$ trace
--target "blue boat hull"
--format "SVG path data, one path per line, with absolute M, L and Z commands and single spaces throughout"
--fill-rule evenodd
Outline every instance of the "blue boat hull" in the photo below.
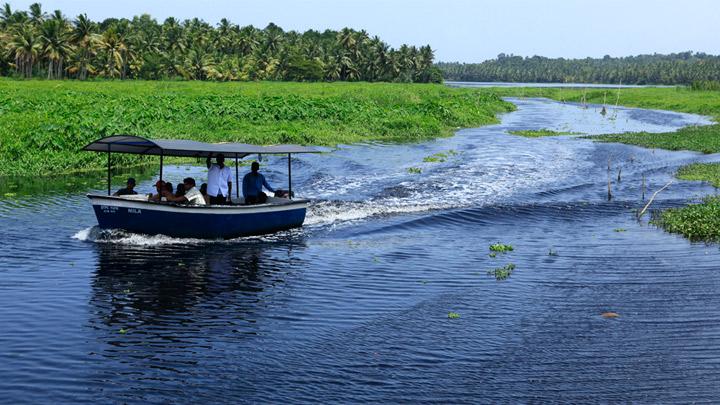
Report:
M 219 206 L 207 207 L 171 205 L 142 201 L 133 201 L 115 197 L 97 196 L 87 196 L 91 199 L 100 229 L 119 229 L 131 232 L 153 235 L 158 234 L 181 238 L 225 239 L 243 236 L 266 234 L 302 226 L 306 215 L 307 199 L 280 204 L 267 204 L 256 206 Z

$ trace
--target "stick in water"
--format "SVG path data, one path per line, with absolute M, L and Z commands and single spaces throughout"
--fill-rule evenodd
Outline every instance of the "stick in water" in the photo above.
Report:
M 642 179 L 642 199 L 644 202 L 645 198 L 645 188 L 646 190 L 645 183 L 645 175 L 643 172 Z
M 646 211 L 647 209 L 651 204 L 656 196 L 662 191 L 668 187 L 672 184 L 674 180 L 670 180 L 667 184 L 658 190 L 653 194 L 648 202 L 638 215 L 638 219 L 642 217 L 642 216 Z

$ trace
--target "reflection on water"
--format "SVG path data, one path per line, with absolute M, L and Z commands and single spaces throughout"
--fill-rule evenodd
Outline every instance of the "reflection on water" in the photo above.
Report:
M 95 189 L 106 193 L 107 187 L 107 171 L 96 171 L 95 172 L 77 173 L 55 177 L 38 177 L 34 176 L 22 177 L 0 177 L 0 199 L 27 195 L 34 196 L 56 193 L 83 193 Z M 114 192 L 116 188 L 124 186 L 128 177 L 133 177 L 138 181 L 148 180 L 157 175 L 158 169 L 155 165 L 149 165 L 133 168 L 112 170 L 112 186 Z
M 99 231 L 82 189 L 76 194 L 21 195 L 0 199 L 0 402 L 67 403 L 297 402 L 322 403 L 387 402 L 714 402 L 718 396 L 720 329 L 715 309 L 720 305 L 720 249 L 691 243 L 635 220 L 633 212 L 644 204 L 641 187 L 644 179 L 648 194 L 666 184 L 678 166 L 693 161 L 717 161 L 719 156 L 645 149 L 566 138 L 529 139 L 507 135 L 508 130 L 545 128 L 590 133 L 644 129 L 658 132 L 705 121 L 700 116 L 620 108 L 603 117 L 595 109 L 526 98 L 497 125 L 460 131 L 453 137 L 412 145 L 345 145 L 326 155 L 297 157 L 293 189 L 314 199 L 304 228 L 268 236 L 221 241 L 205 241 Z M 697 182 L 678 182 L 657 197 L 654 208 L 677 206 L 714 189 Z M 282 187 L 287 178 L 285 161 L 269 158 L 263 168 L 270 183 Z M 204 166 L 168 166 L 166 175 L 173 183 L 189 175 L 202 179 Z M 514 246 L 511 252 L 491 256 L 488 246 L 498 242 Z M 498 282 L 493 271 L 511 264 L 515 266 L 508 278 Z M 150 177 L 137 185 L 140 192 L 152 190 Z M 607 179 L 611 176 L 614 199 L 607 202 Z M 442 161 L 425 161 L 440 152 L 446 156 Z M 618 318 L 603 319 L 603 312 L 617 312 Z M 622 168 L 622 182 L 614 180 Z
M 297 250 L 303 248 L 303 242 L 299 240 L 280 243 L 253 242 L 240 244 L 164 245 L 152 247 L 105 243 L 93 245 L 98 256 L 97 267 L 93 277 L 91 305 L 96 308 L 97 321 L 108 327 L 113 334 L 120 329 L 140 333 L 147 327 L 162 323 L 162 319 L 169 316 L 176 320 L 184 316 L 193 315 L 197 305 L 213 304 L 229 310 L 236 316 L 243 317 L 252 311 L 259 295 L 276 284 L 283 282 L 283 276 L 301 263 L 293 257 Z

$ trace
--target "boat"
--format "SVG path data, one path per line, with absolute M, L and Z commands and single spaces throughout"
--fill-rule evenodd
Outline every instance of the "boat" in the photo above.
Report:
M 292 183 L 292 154 L 321 152 L 315 148 L 296 145 L 261 146 L 239 143 L 207 143 L 189 140 L 150 139 L 133 135 L 112 135 L 97 140 L 85 146 L 82 150 L 107 154 L 107 195 L 88 194 L 100 229 L 118 229 L 133 233 L 156 235 L 160 234 L 178 238 L 227 239 L 245 236 L 266 234 L 303 226 L 309 199 L 293 198 Z M 163 160 L 165 156 L 200 158 L 206 158 L 212 155 L 223 154 L 227 160 L 235 159 L 235 183 L 236 197 L 231 205 L 192 205 L 150 201 L 147 195 L 111 196 L 111 153 L 159 156 L 160 164 L 160 181 L 163 177 Z M 287 155 L 288 169 L 288 188 L 287 197 L 268 197 L 267 203 L 246 205 L 239 194 L 239 160 L 247 156 L 256 155 Z

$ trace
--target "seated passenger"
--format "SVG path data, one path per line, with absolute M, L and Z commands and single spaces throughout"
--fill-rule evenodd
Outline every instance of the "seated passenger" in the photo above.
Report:
M 207 183 L 203 183 L 200 187 L 200 192 L 205 200 L 206 204 L 210 204 L 210 199 L 208 195 L 207 190 L 208 186 Z
M 163 192 L 167 183 L 161 180 L 158 180 L 155 184 L 157 194 L 152 194 L 151 192 L 148 196 L 150 201 L 154 201 L 158 202 L 161 201 Z
M 242 189 L 246 204 L 261 204 L 267 202 L 267 195 L 262 191 L 263 185 L 269 192 L 274 192 L 274 190 L 267 182 L 264 177 L 259 171 L 259 163 L 255 161 L 251 166 L 251 172 L 244 176 L 243 181 Z
M 137 193 L 134 189 L 136 183 L 135 179 L 131 177 L 132 178 L 128 178 L 126 185 L 126 188 L 124 188 L 120 189 L 113 194 L 115 196 L 132 195 L 136 195 Z
M 184 178 L 183 183 L 184 195 L 178 196 L 174 196 L 171 192 L 165 191 L 164 196 L 169 202 L 177 202 L 184 203 L 186 202 L 193 205 L 206 205 L 205 201 L 202 195 L 199 190 L 195 186 L 195 180 L 192 178 Z
M 179 183 L 177 186 L 175 194 L 175 197 L 179 197 L 184 195 L 186 191 L 186 189 L 183 183 Z

